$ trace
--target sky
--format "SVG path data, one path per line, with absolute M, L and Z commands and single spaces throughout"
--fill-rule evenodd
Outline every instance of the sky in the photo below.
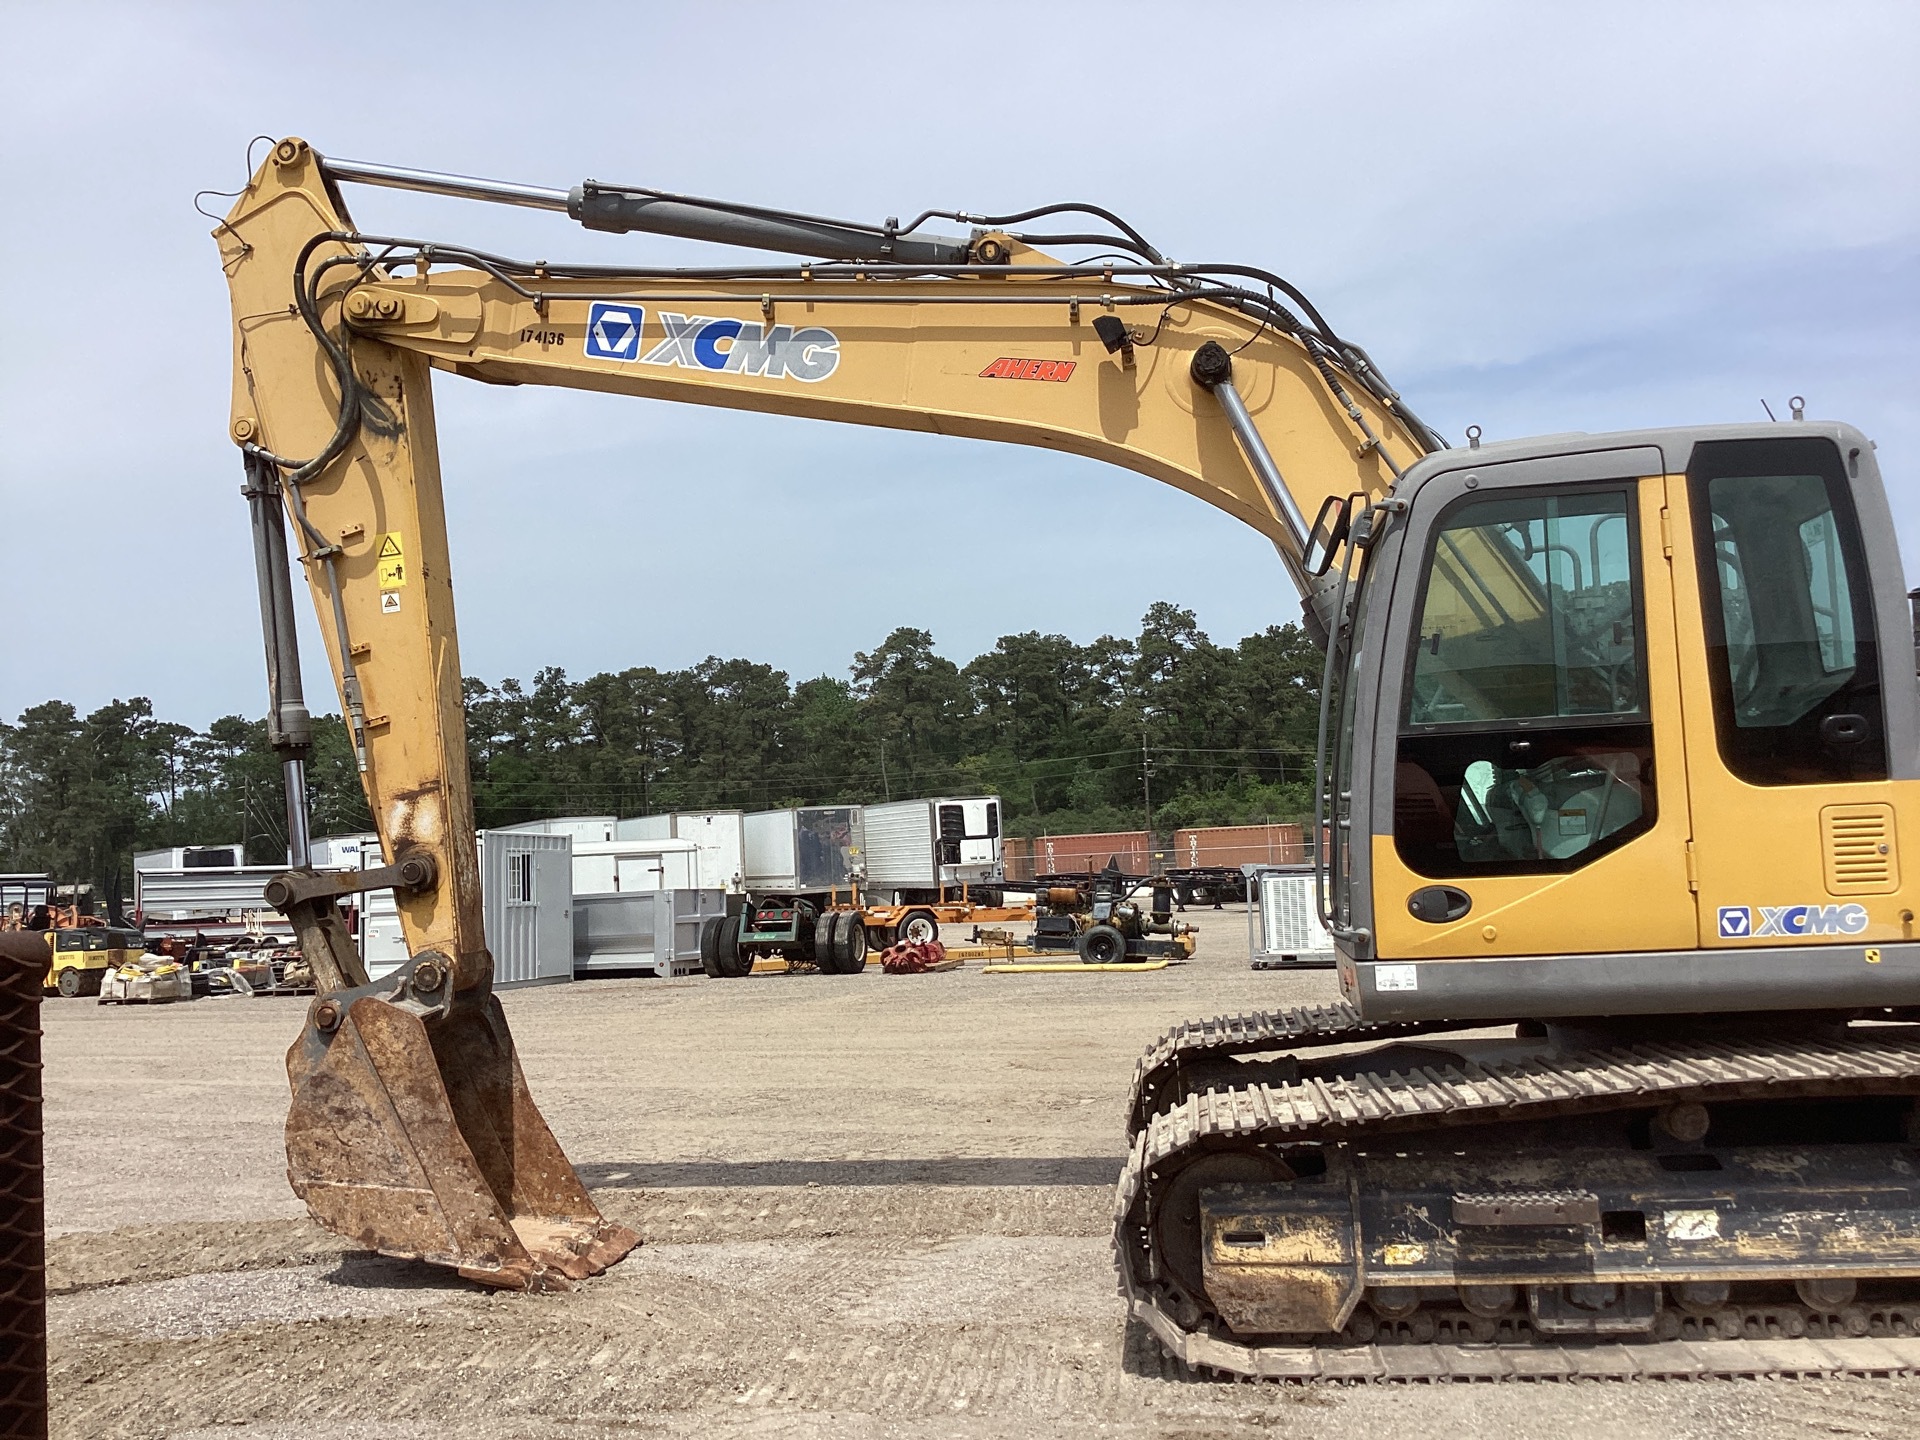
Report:
M 1911 576 L 1920 584 L 1920 407 L 1920 7 L 1907 3 L 1292 3 L 1035 7 L 707 4 L 112 5 L 2 3 L 10 68 L 0 103 L 7 323 L 0 331 L 0 498 L 11 543 L 0 569 L 0 719 L 55 697 L 82 709 L 138 694 L 181 723 L 263 711 L 265 690 L 239 455 L 226 437 L 231 358 L 226 290 L 195 191 L 242 185 L 249 137 L 301 135 L 326 154 L 564 188 L 593 177 L 872 222 L 933 207 L 991 213 L 1073 198 L 1115 209 L 1175 258 L 1252 263 L 1284 274 L 1372 355 L 1417 411 L 1456 444 L 1472 423 L 1489 438 L 1763 418 L 1793 396 L 1875 438 Z M 1048 451 L 603 395 L 491 387 L 440 375 L 435 382 L 464 670 L 492 681 L 556 664 L 573 675 L 742 655 L 804 677 L 835 673 L 903 624 L 931 630 L 940 651 L 963 663 L 1005 633 L 1130 634 L 1157 599 L 1191 608 L 1213 638 L 1229 642 L 1299 613 L 1269 544 L 1222 513 L 1136 474 Z M 562 216 L 356 187 L 347 197 L 359 225 L 513 254 L 619 263 L 714 263 L 680 241 L 587 234 Z M 303 649 L 311 698 L 331 691 L 311 625 Z M 746 540 L 772 563 L 737 560 Z

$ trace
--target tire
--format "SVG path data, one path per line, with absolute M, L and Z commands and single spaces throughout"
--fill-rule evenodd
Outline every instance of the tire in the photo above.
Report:
M 865 927 L 866 946 L 869 951 L 884 950 L 894 943 L 893 932 L 889 927 L 882 925 Z
M 827 911 L 817 917 L 814 924 L 811 958 L 822 973 L 833 973 L 837 971 L 837 937 L 840 931 L 843 912 Z
M 846 912 L 843 925 L 837 931 L 834 951 L 838 973 L 851 975 L 864 973 L 869 946 L 869 936 L 858 912 Z
M 751 953 L 742 951 L 739 943 L 743 918 L 739 915 L 728 915 L 716 929 L 716 964 L 720 978 L 742 978 L 750 974 L 753 962 Z
M 60 971 L 57 978 L 56 987 L 62 998 L 75 998 L 83 994 L 84 984 L 80 970 L 73 966 Z
M 915 908 L 902 917 L 895 927 L 894 938 L 897 943 L 925 943 L 939 940 L 939 921 L 931 911 Z
M 702 970 L 710 978 L 721 978 L 722 973 L 719 967 L 719 931 L 725 922 L 726 916 L 720 916 L 703 923 L 700 934 L 700 955 Z
M 1124 962 L 1126 958 L 1126 940 L 1119 930 L 1110 925 L 1101 924 L 1092 926 L 1081 932 L 1076 941 L 1076 949 L 1083 963 L 1101 965 Z

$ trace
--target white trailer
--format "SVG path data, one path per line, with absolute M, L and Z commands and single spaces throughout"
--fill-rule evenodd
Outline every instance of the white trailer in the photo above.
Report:
M 504 827 L 496 827 L 496 833 L 527 833 L 569 836 L 576 844 L 609 841 L 616 838 L 617 819 L 612 816 L 570 816 L 531 821 Z
M 989 886 L 1003 878 L 999 798 L 991 797 L 936 798 L 866 805 L 865 810 L 866 868 L 865 892 L 878 904 L 910 904 L 935 902 L 951 898 L 942 891 L 957 891 L 963 886 Z
M 694 842 L 698 849 L 697 887 L 716 888 L 738 895 L 745 890 L 745 828 L 743 812 L 734 810 L 703 812 L 679 812 L 619 820 L 614 837 L 621 840 L 658 840 L 673 839 Z
M 748 814 L 744 817 L 743 876 L 748 895 L 817 895 L 850 890 L 864 872 L 865 848 L 862 806 L 806 807 Z
M 170 871 L 194 869 L 236 869 L 246 866 L 244 847 L 238 844 L 203 846 L 181 846 L 168 849 L 136 853 L 133 866 L 136 875 L 150 871 Z

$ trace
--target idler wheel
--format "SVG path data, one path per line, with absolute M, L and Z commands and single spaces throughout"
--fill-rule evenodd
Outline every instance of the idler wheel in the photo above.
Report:
M 1200 1205 L 1202 1192 L 1210 1187 L 1238 1183 L 1268 1183 L 1296 1178 L 1280 1159 L 1255 1151 L 1202 1156 L 1187 1165 L 1168 1181 L 1154 1208 L 1153 1239 L 1162 1272 L 1187 1295 L 1205 1307 L 1203 1253 L 1204 1249 Z

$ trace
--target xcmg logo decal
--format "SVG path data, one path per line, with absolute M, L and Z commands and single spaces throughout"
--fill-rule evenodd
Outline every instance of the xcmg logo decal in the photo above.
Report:
M 826 328 L 767 325 L 735 319 L 684 315 L 662 311 L 658 315 L 666 336 L 639 358 L 643 364 L 774 378 L 787 377 L 811 383 L 824 380 L 836 370 L 840 358 L 839 338 Z
M 1858 904 L 1830 905 L 1791 905 L 1774 907 L 1722 906 L 1718 908 L 1718 933 L 1720 938 L 1743 939 L 1777 936 L 1794 938 L 1814 936 L 1859 934 L 1867 928 L 1868 918 L 1865 908 Z
M 595 302 L 590 308 L 585 340 L 585 354 L 590 357 L 631 362 L 639 356 L 641 328 L 644 321 L 644 310 L 641 306 Z M 523 339 L 531 339 L 532 335 L 523 335 Z

